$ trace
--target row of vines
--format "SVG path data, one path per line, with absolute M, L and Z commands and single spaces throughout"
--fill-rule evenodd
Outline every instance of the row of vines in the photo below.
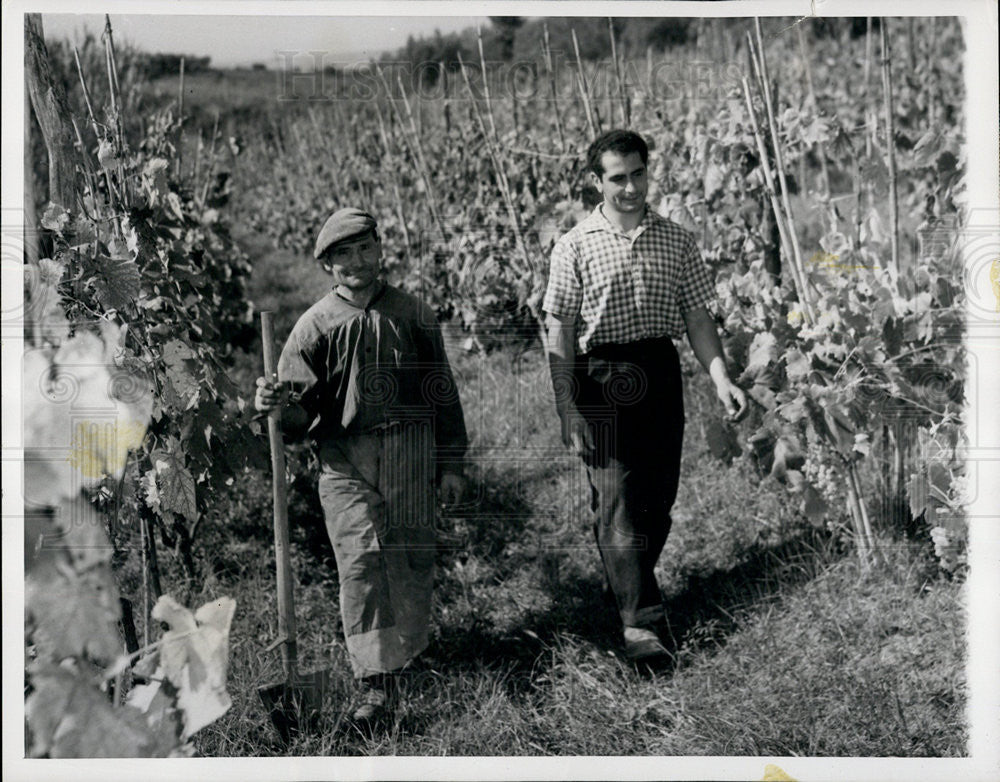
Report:
M 593 207 L 580 153 L 599 130 L 627 124 L 652 141 L 650 204 L 695 233 L 716 276 L 719 322 L 729 357 L 756 405 L 739 428 L 716 420 L 707 427 L 712 451 L 726 460 L 748 451 L 761 471 L 784 483 L 811 524 L 838 524 L 846 505 L 851 526 L 842 530 L 867 564 L 877 562 L 882 528 L 902 516 L 932 529 L 940 564 L 951 572 L 962 566 L 960 431 L 962 294 L 950 232 L 961 220 L 963 168 L 961 32 L 956 23 L 922 19 L 905 30 L 890 19 L 833 28 L 840 39 L 811 35 L 808 24 L 775 36 L 783 21 L 718 20 L 711 41 L 677 47 L 664 62 L 621 55 L 609 23 L 609 62 L 589 62 L 540 40 L 537 62 L 442 64 L 432 85 L 412 81 L 419 68 L 366 65 L 319 100 L 294 99 L 295 82 L 278 73 L 278 102 L 248 118 L 207 116 L 175 99 L 151 111 L 140 67 L 115 49 L 111 26 L 80 48 L 45 44 L 39 17 L 27 16 L 26 73 L 34 120 L 29 152 L 46 157 L 44 194 L 27 198 L 24 386 L 26 627 L 28 752 L 49 757 L 191 754 L 191 736 L 225 711 L 228 632 L 236 605 L 222 596 L 191 612 L 183 606 L 197 590 L 199 535 L 226 510 L 218 500 L 263 459 L 244 395 L 230 378 L 235 354 L 254 345 L 248 259 L 229 232 L 234 213 L 281 246 L 307 257 L 316 228 L 334 208 L 361 203 L 378 215 L 391 280 L 419 294 L 464 333 L 468 350 L 521 350 L 535 343 L 551 243 Z M 165 547 L 172 552 L 180 600 L 166 594 L 159 565 Z M 911 68 L 897 68 L 895 46 L 904 48 Z
M 170 110 L 139 118 L 136 95 L 118 63 L 110 21 L 99 43 L 91 39 L 83 50 L 48 52 L 38 16 L 26 15 L 26 85 L 48 168 L 48 205 L 36 216 L 33 196 L 27 199 L 24 369 L 25 619 L 27 750 L 30 757 L 80 757 L 187 756 L 194 752 L 191 736 L 227 711 L 228 634 L 237 605 L 230 597 L 216 597 L 192 612 L 183 605 L 194 584 L 179 582 L 181 601 L 165 591 L 160 581 L 157 539 L 172 545 L 187 574 L 193 574 L 192 544 L 213 488 L 229 483 L 260 455 L 242 413 L 245 405 L 226 373 L 231 354 L 251 336 L 252 312 L 245 295 L 250 263 L 231 239 L 222 211 L 229 194 L 207 151 L 200 175 L 182 175 L 176 144 L 182 127 Z
M 720 422 L 708 427 L 713 450 L 725 459 L 749 450 L 763 471 L 786 484 L 811 522 L 822 526 L 832 510 L 849 509 L 852 537 L 866 563 L 878 557 L 878 526 L 913 527 L 915 518 L 932 530 L 940 563 L 952 571 L 963 562 L 962 471 L 957 457 L 963 387 L 961 262 L 953 243 L 962 218 L 964 154 L 962 120 L 961 29 L 954 19 L 824 21 L 824 36 L 808 22 L 716 20 L 707 41 L 673 49 L 664 61 L 621 56 L 609 22 L 608 61 L 588 63 L 577 51 L 553 52 L 543 32 L 536 62 L 443 62 L 434 69 L 365 63 L 335 79 L 277 76 L 279 107 L 248 145 L 241 200 L 257 228 L 282 246 L 307 255 L 315 228 L 332 209 L 361 202 L 380 216 L 392 277 L 468 330 L 468 349 L 522 348 L 536 338 L 549 247 L 595 204 L 583 171 L 582 152 L 596 131 L 628 125 L 652 141 L 650 204 L 695 233 L 717 278 L 718 316 L 728 355 L 757 405 L 739 431 Z

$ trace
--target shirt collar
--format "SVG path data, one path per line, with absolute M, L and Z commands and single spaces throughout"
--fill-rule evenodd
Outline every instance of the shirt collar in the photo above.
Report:
M 366 306 L 362 307 L 343 296 L 337 289 L 336 283 L 331 290 L 331 294 L 339 301 L 355 309 L 370 309 L 384 294 L 387 288 L 387 284 L 384 279 L 379 279 L 377 288 L 372 297 Z
M 596 206 L 592 212 L 584 221 L 581 226 L 583 233 L 589 233 L 605 231 L 616 235 L 625 236 L 624 232 L 610 221 L 602 211 L 603 202 Z M 653 220 L 653 210 L 645 203 L 643 216 L 638 224 L 636 232 L 632 238 L 639 236 L 648 228 Z

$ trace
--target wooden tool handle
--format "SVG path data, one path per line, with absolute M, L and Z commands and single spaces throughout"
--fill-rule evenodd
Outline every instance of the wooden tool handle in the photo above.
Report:
M 268 433 L 270 446 L 272 469 L 274 533 L 277 575 L 278 627 L 279 638 L 283 639 L 282 647 L 282 661 L 285 674 L 288 679 L 294 678 L 296 673 L 296 630 L 291 565 L 290 560 L 284 449 L 281 428 L 281 410 L 279 405 L 268 414 Z M 265 377 L 272 382 L 277 380 L 277 371 L 275 357 L 272 312 L 261 312 L 262 337 Z

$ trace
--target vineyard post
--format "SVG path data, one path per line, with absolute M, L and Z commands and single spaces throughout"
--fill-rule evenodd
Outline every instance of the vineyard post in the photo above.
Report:
M 218 131 L 220 115 L 217 109 L 216 111 L 214 121 L 211 143 L 209 150 L 209 159 L 204 182 L 201 193 L 201 204 L 204 205 L 206 201 L 211 181 L 211 177 L 215 167 L 216 161 L 216 147 L 218 136 Z M 196 181 L 193 185 L 197 186 Z
M 82 92 L 96 140 L 100 143 L 106 142 L 106 135 L 102 133 L 96 119 L 91 100 L 90 94 L 80 60 L 78 48 L 74 47 L 74 57 L 81 85 Z M 108 197 L 112 204 L 112 212 L 116 211 L 114 204 L 116 196 L 120 202 L 124 202 L 124 198 L 116 188 L 109 168 L 102 166 L 103 171 L 108 190 Z M 123 241 L 123 234 L 119 220 L 111 220 L 116 238 Z M 81 151 L 85 160 L 87 159 L 86 152 L 81 139 Z M 122 185 L 126 184 L 123 179 Z
M 577 82 L 584 106 L 589 132 L 592 139 L 598 135 L 600 128 L 593 115 L 589 94 L 589 88 L 587 86 L 577 38 L 574 28 L 571 28 L 571 34 L 575 55 L 577 67 Z
M 376 101 L 375 105 L 381 140 L 389 163 L 390 177 L 394 198 L 394 203 L 406 246 L 408 255 L 410 251 L 411 245 L 409 232 L 405 218 L 397 175 L 398 170 L 394 154 L 391 149 L 381 109 Z
M 888 35 L 888 19 L 882 16 L 880 27 L 881 40 L 882 72 L 885 124 L 885 143 L 889 175 L 889 203 L 891 226 L 891 270 L 894 276 L 899 273 L 899 223 L 896 164 L 894 150 L 894 132 L 893 99 L 891 65 L 891 50 Z
M 836 211 L 831 201 L 830 179 L 829 170 L 824 145 L 817 142 L 811 146 L 819 158 L 821 178 L 821 200 L 827 210 L 831 231 L 836 230 L 838 221 Z M 802 25 L 800 24 L 795 27 L 797 34 L 809 103 L 814 113 L 819 114 L 819 106 L 815 91 L 808 49 Z
M 447 234 L 442 220 L 437 211 L 437 207 L 428 174 L 424 166 L 424 161 L 419 143 L 419 136 L 414 142 L 410 141 L 406 128 L 393 99 L 389 85 L 381 68 L 375 63 L 375 71 L 382 84 L 393 115 L 398 121 L 401 134 L 414 159 L 415 165 L 427 191 L 427 202 L 431 215 L 441 234 L 443 241 L 447 242 Z M 402 95 L 406 101 L 405 90 Z M 407 101 L 407 110 L 409 106 Z
M 29 268 L 34 268 L 39 259 L 39 251 L 38 238 L 36 230 L 37 220 L 35 201 L 34 177 L 32 168 L 33 160 L 30 141 L 31 115 L 30 98 L 27 90 L 24 96 L 23 130 L 24 134 L 23 163 L 24 167 L 23 188 L 23 196 L 24 211 L 23 228 L 25 255 Z
M 873 145 L 877 130 L 875 114 L 871 107 L 870 92 L 871 70 L 871 63 L 873 55 L 873 38 L 872 34 L 873 22 L 872 17 L 867 17 L 866 24 L 865 55 L 863 75 L 863 95 L 865 122 L 866 126 L 865 135 L 865 153 L 866 157 L 872 154 Z
M 645 80 L 650 101 L 654 94 L 653 86 L 654 80 L 653 55 L 653 47 L 651 43 L 647 43 L 645 50 Z
M 401 78 L 397 73 L 397 78 L 413 138 L 413 142 L 416 153 L 416 158 L 427 192 L 428 202 L 432 215 L 438 226 L 443 241 L 447 242 L 448 238 L 443 221 L 437 207 L 437 202 L 430 179 L 429 168 L 423 150 L 420 135 L 416 126 L 407 95 L 402 83 Z M 405 137 L 405 127 L 403 131 Z
M 447 71 L 445 62 L 443 60 L 438 63 L 439 73 L 439 78 L 441 82 L 442 90 L 443 113 L 445 124 L 445 131 L 448 135 L 451 130 L 451 123 L 449 93 L 449 88 Z
M 460 52 L 458 55 L 459 67 L 466 85 L 475 114 L 496 174 L 499 187 L 515 236 L 515 242 L 525 264 L 525 272 L 531 273 L 533 266 L 522 231 L 517 211 L 514 204 L 499 148 L 494 145 L 487 132 L 486 126 L 475 100 L 471 84 L 466 73 Z
M 793 261 L 797 268 L 803 287 L 803 293 L 807 293 L 808 278 L 802 258 L 789 199 L 787 183 L 784 171 L 784 163 L 781 145 L 774 114 L 776 106 L 772 106 L 772 100 L 768 81 L 769 77 L 764 49 L 760 18 L 755 16 L 755 29 L 757 41 L 757 58 L 759 58 L 759 71 L 764 90 L 763 96 L 773 148 L 782 202 L 789 231 L 789 236 L 793 253 Z
M 499 161 L 499 145 L 500 141 L 497 132 L 492 104 L 488 87 L 486 62 L 483 56 L 483 49 L 480 35 L 479 41 L 480 45 L 479 48 L 480 62 L 484 83 L 484 95 L 486 107 L 493 139 L 497 149 L 498 159 Z M 515 132 L 517 131 L 516 106 L 516 89 L 512 95 L 514 102 L 514 124 Z M 469 90 L 471 101 L 475 102 L 475 97 L 472 91 L 463 67 L 463 75 L 466 79 L 466 84 Z M 505 167 L 501 166 L 501 169 L 504 173 L 504 178 L 506 183 Z
M 915 21 L 914 17 L 907 17 L 907 48 L 909 73 L 913 74 L 916 70 L 916 38 Z
M 799 300 L 803 307 L 804 316 L 811 325 L 815 320 L 810 299 L 793 258 L 789 236 L 790 227 L 786 226 L 781 207 L 775 190 L 773 177 L 770 170 L 769 157 L 762 133 L 758 125 L 752 102 L 750 90 L 746 77 L 742 77 L 742 84 L 749 118 L 758 149 L 767 192 L 771 202 L 772 212 L 786 256 L 791 261 L 792 279 Z
M 176 155 L 174 163 L 174 173 L 175 177 L 179 177 L 181 173 L 181 169 L 183 152 L 183 129 L 184 107 L 185 75 L 185 57 L 180 57 L 179 72 L 178 106 L 177 125 Z
M 494 139 L 498 138 L 497 130 L 491 103 L 491 97 L 488 80 L 488 73 L 484 55 L 481 26 L 477 24 L 477 43 L 483 82 L 483 93 L 488 115 L 490 122 L 490 128 Z M 472 95 L 470 87 L 470 96 L 474 101 L 474 95 Z
M 74 136 L 69 120 L 71 114 L 63 85 L 53 72 L 44 38 L 40 13 L 25 14 L 25 72 L 28 94 L 47 150 L 49 167 L 48 200 L 69 209 L 74 209 L 76 205 L 77 183 L 77 157 L 74 145 Z
M 125 145 L 124 129 L 121 116 L 122 108 L 112 30 L 109 15 L 105 15 L 106 23 L 104 33 L 105 55 L 112 114 L 116 135 L 117 145 L 121 151 L 124 151 Z M 119 161 L 116 167 L 124 204 L 127 208 L 131 208 L 131 192 L 126 186 L 124 164 L 119 156 Z
M 858 550 L 859 559 L 864 569 L 870 568 L 873 547 L 864 527 L 861 500 L 855 480 L 854 466 L 848 463 L 844 466 L 847 477 L 847 491 L 850 515 L 853 523 L 856 543 Z
M 204 146 L 202 129 L 198 127 L 194 164 L 192 168 L 192 181 L 197 182 L 200 176 L 201 160 Z
M 612 17 L 607 17 L 612 59 L 613 61 L 619 97 L 622 122 L 622 126 L 627 128 L 630 124 L 630 108 L 625 86 L 623 82 L 620 65 L 617 53 L 617 49 L 616 38 L 614 28 L 614 21 Z
M 543 53 L 548 79 L 552 101 L 552 115 L 554 116 L 559 140 L 559 150 L 561 154 L 566 151 L 566 139 L 558 103 L 558 92 L 556 83 L 547 22 L 543 20 Z

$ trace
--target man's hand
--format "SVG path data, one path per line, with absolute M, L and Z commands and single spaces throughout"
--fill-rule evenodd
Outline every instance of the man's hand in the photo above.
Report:
M 591 456 L 594 450 L 593 432 L 583 416 L 578 412 L 573 410 L 566 412 L 562 420 L 562 430 L 563 441 L 574 454 L 585 458 Z
M 275 378 L 269 380 L 263 377 L 258 377 L 256 381 L 256 390 L 254 400 L 254 406 L 257 411 L 267 413 L 287 403 L 288 399 L 288 387 L 286 383 L 280 382 Z
M 460 474 L 448 471 L 444 471 L 442 475 L 440 483 L 440 495 L 441 501 L 444 505 L 449 506 L 458 504 L 461 500 L 464 493 L 465 485 L 465 478 Z
M 729 421 L 734 422 L 741 420 L 749 409 L 745 394 L 741 388 L 733 383 L 727 375 L 716 383 L 716 393 L 726 409 L 726 416 Z

